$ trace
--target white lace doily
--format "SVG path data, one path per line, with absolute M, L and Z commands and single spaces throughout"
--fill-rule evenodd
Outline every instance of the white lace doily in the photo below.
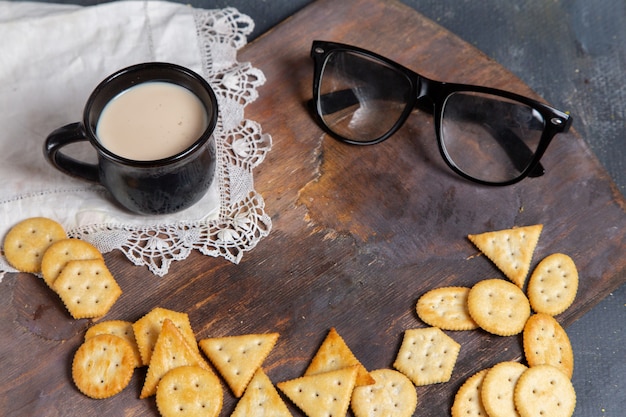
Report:
M 4 236 L 11 226 L 28 217 L 43 216 L 60 221 L 70 236 L 89 241 L 104 253 L 119 249 L 136 265 L 146 265 L 155 275 L 166 275 L 172 261 L 185 259 L 193 250 L 236 263 L 271 231 L 271 220 L 264 210 L 264 199 L 254 190 L 253 169 L 261 163 L 271 148 L 271 136 L 263 133 L 260 124 L 244 118 L 244 107 L 258 97 L 257 88 L 265 82 L 264 74 L 250 64 L 237 62 L 237 51 L 245 45 L 254 25 L 253 21 L 233 8 L 202 10 L 183 5 L 156 1 L 123 1 L 88 7 L 0 1 L 0 127 L 0 236 Z M 92 89 L 107 75 L 132 64 L 148 61 L 170 62 L 185 66 L 203 75 L 213 87 L 218 98 L 219 118 L 215 133 L 218 161 L 216 180 L 203 200 L 183 212 L 160 216 L 141 216 L 128 213 L 111 202 L 103 187 L 69 177 L 57 171 L 44 160 L 42 148 L 46 136 L 54 129 L 81 119 L 83 106 Z M 0 281 L 6 272 L 14 271 L 2 256 L 0 260 Z

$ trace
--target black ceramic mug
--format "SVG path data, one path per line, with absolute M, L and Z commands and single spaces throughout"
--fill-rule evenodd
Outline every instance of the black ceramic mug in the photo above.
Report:
M 216 167 L 216 153 L 213 132 L 218 118 L 218 106 L 215 94 L 210 86 L 201 76 L 186 68 L 168 63 L 149 62 L 136 65 L 120 70 L 103 80 L 90 95 L 85 106 L 82 121 L 64 126 L 51 133 L 45 141 L 44 150 L 45 157 L 55 167 L 66 174 L 102 184 L 121 205 L 133 212 L 141 214 L 163 214 L 176 212 L 191 206 L 203 197 L 213 181 Z M 182 149 L 177 150 L 172 154 L 144 158 L 122 156 L 123 152 L 110 150 L 99 137 L 99 123 L 109 104 L 122 97 L 131 97 L 130 91 L 140 91 L 134 87 L 154 88 L 158 85 L 180 89 L 192 93 L 199 102 L 205 118 L 196 136 Z M 81 141 L 87 141 L 97 150 L 98 160 L 96 164 L 81 161 L 60 151 L 67 145 Z M 122 149 L 133 140 L 132 135 L 118 144 L 118 149 Z M 142 106 L 132 105 L 126 113 L 132 117 L 134 110 Z M 151 152 L 156 146 L 138 146 Z M 166 143 L 172 142 L 167 138 L 160 138 Z M 159 134 L 168 130 L 159 127 Z M 175 110 L 182 106 L 174 105 Z M 184 124 L 179 120 L 178 125 Z

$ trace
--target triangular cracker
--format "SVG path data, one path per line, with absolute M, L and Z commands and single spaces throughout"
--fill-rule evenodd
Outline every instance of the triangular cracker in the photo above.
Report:
M 367 370 L 354 355 L 343 339 L 337 332 L 335 328 L 331 328 L 327 336 L 313 358 L 304 375 L 312 375 L 341 369 L 347 367 L 354 366 L 358 366 L 358 373 L 356 382 L 356 386 L 370 385 L 376 382 L 369 374 Z
M 272 416 L 270 417 L 291 417 L 292 415 L 268 376 L 264 372 L 262 368 L 258 368 L 243 395 L 237 404 L 235 409 L 230 417 Z
M 199 345 L 202 350 L 217 369 L 231 389 L 233 393 L 237 398 L 241 397 L 257 369 L 259 368 L 274 346 L 279 336 L 278 332 L 266 334 L 251 334 L 204 339 L 199 341 Z
M 143 365 L 149 365 L 151 357 L 156 341 L 166 318 L 174 323 L 185 339 L 190 347 L 199 353 L 199 349 L 196 342 L 195 335 L 192 329 L 189 319 L 188 314 L 167 309 L 160 307 L 156 307 L 133 324 L 133 329 L 135 337 L 142 359 Z
M 165 319 L 160 333 L 155 344 L 150 363 L 140 396 L 143 399 L 155 394 L 157 386 L 161 378 L 170 370 L 182 366 L 198 366 L 212 372 L 209 366 L 199 353 L 190 347 L 177 327 L 171 320 Z
M 524 285 L 530 268 L 531 260 L 543 227 L 543 225 L 539 224 L 537 225 L 519 227 L 473 235 L 468 235 L 468 239 L 484 254 L 515 284 L 522 289 Z
M 314 375 L 304 376 L 294 379 L 278 383 L 277 387 L 298 407 L 309 417 L 320 417 L 325 416 L 342 417 L 346 415 L 347 411 L 355 384 L 358 371 L 358 365 L 338 370 Z

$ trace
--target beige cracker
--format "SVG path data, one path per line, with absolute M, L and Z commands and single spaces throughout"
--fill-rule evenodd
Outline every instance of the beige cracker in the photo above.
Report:
M 181 366 L 198 366 L 212 373 L 213 372 L 209 366 L 202 357 L 199 352 L 190 347 L 177 327 L 170 319 L 165 319 L 162 329 L 158 336 L 141 393 L 140 398 L 146 398 L 155 394 L 160 380 L 168 371 Z
M 289 410 L 271 381 L 262 368 L 259 368 L 248 385 L 243 395 L 239 401 L 230 417 L 290 417 L 292 416 Z
M 338 333 L 335 328 L 331 328 L 325 339 L 314 356 L 304 374 L 305 375 L 312 375 L 356 365 L 358 368 L 358 372 L 356 386 L 373 384 L 375 382 L 369 374 L 367 370 L 355 356 L 343 339 Z
M 134 366 L 139 368 L 142 364 L 141 359 L 134 335 L 131 322 L 119 320 L 108 320 L 106 321 L 102 321 L 90 327 L 85 334 L 85 340 L 100 334 L 111 334 L 123 338 L 131 345 L 135 359 Z
M 570 378 L 573 376 L 574 358 L 573 350 L 568 335 L 555 318 L 550 315 L 542 313 L 537 313 L 529 318 L 524 328 L 523 335 L 523 342 L 524 354 L 530 367 L 545 364 L 554 366 L 559 369 Z
M 103 259 L 102 255 L 94 246 L 87 242 L 77 239 L 72 238 L 60 240 L 52 244 L 46 251 L 43 256 L 41 266 L 41 270 L 44 281 L 54 290 L 54 282 L 68 262 L 74 260 L 80 260 Z
M 77 387 L 83 394 L 96 399 L 108 398 L 122 391 L 128 384 L 132 377 L 134 369 L 132 348 L 125 340 L 116 336 L 103 334 L 95 336 L 85 341 L 78 349 L 75 354 L 72 365 L 72 377 Z
M 481 328 L 490 333 L 502 336 L 510 336 L 521 332 L 530 314 L 530 303 L 520 288 L 513 284 L 502 279 L 488 279 L 479 282 L 472 287 L 468 296 L 468 307 L 471 317 Z
M 294 379 L 277 383 L 277 387 L 297 406 L 309 417 L 325 417 L 329 416 L 338 417 L 342 417 L 346 416 L 357 375 L 358 370 L 358 366 L 356 366 L 314 375 L 304 376 Z
M 397 371 L 389 369 L 379 369 L 370 372 L 370 374 L 375 381 L 375 384 L 371 385 L 356 387 L 353 391 L 351 403 L 351 407 L 355 417 L 409 417 L 413 415 L 417 405 L 417 394 L 416 389 L 411 380 L 401 373 Z
M 60 297 L 74 319 L 103 317 L 107 313 L 123 292 L 101 258 L 90 260 L 77 260 L 69 261 L 55 281 L 53 289 Z
M 556 315 L 565 311 L 573 302 L 576 296 L 578 285 L 578 272 L 576 266 L 570 257 L 561 253 L 555 253 L 544 258 L 537 266 L 533 272 L 529 281 L 527 292 L 533 310 L 539 313 L 544 313 L 552 315 Z
M 531 261 L 543 227 L 543 224 L 542 224 L 488 232 L 480 234 L 468 235 L 468 239 L 483 253 L 514 283 L 520 288 L 523 288 L 527 276 L 530 268 Z
M 508 361 L 496 364 L 487 372 L 482 383 L 481 392 L 481 397 L 482 403 L 489 417 L 519 417 L 514 405 L 514 389 L 518 379 L 528 367 L 518 362 Z
M 418 317 L 428 325 L 440 328 L 444 330 L 471 330 L 478 327 L 469 314 L 467 303 L 467 298 L 470 289 L 465 287 L 441 287 L 429 291 L 421 296 L 416 305 L 416 310 Z
M 417 386 L 446 382 L 450 379 L 460 350 L 461 345 L 437 327 L 410 329 L 405 331 L 402 343 L 395 360 L 393 367 L 407 376 Z
M 172 369 L 165 374 L 159 383 L 156 393 L 156 403 L 161 417 L 215 417 L 219 415 L 223 404 L 223 391 L 218 377 L 212 372 L 197 366 L 183 366 Z
M 50 219 L 41 217 L 32 217 L 24 220 L 13 226 L 5 236 L 3 246 L 4 254 L 8 263 L 16 269 L 23 272 L 33 273 L 37 273 L 41 271 L 41 263 L 45 252 L 51 244 L 59 240 L 66 238 L 66 232 L 60 224 Z
M 482 402 L 481 395 L 482 385 L 484 378 L 487 373 L 488 369 L 483 369 L 470 377 L 464 382 L 455 395 L 451 411 L 452 417 L 486 417 L 487 414 Z
M 278 332 L 266 334 L 250 334 L 204 339 L 199 341 L 199 346 L 227 383 L 237 398 L 241 397 L 254 374 L 262 364 L 273 348 L 279 336 Z
M 547 416 L 554 417 L 570 417 L 574 412 L 576 401 L 576 394 L 573 385 L 568 377 L 555 367 L 548 365 L 538 365 L 527 370 L 521 375 L 516 385 L 514 396 L 515 405 L 520 416 L 525 417 Z
M 199 349 L 187 314 L 159 307 L 156 307 L 134 323 L 133 328 L 138 347 L 142 358 L 143 365 L 149 365 L 153 349 L 160 332 L 166 319 L 170 320 L 174 323 L 185 339 L 189 347 L 199 353 Z

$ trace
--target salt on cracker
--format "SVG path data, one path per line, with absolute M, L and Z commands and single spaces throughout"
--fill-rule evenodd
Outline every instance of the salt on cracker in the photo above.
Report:
M 68 262 L 74 260 L 80 260 L 103 259 L 103 255 L 99 251 L 99 250 L 89 243 L 85 241 L 73 238 L 59 240 L 52 244 L 46 251 L 43 256 L 41 263 L 41 270 L 44 281 L 52 288 L 54 288 L 54 282 Z
M 530 269 L 531 261 L 543 227 L 543 224 L 520 227 L 509 229 L 468 235 L 468 239 L 484 254 L 515 284 L 520 288 L 523 288 Z
M 168 371 L 161 380 L 156 391 L 156 402 L 159 413 L 163 417 L 218 417 L 223 405 L 223 392 L 220 381 L 214 373 L 197 366 L 183 366 Z
M 467 299 L 470 289 L 466 287 L 441 287 L 429 291 L 420 297 L 416 305 L 416 312 L 421 320 L 428 325 L 446 330 L 451 330 L 455 331 L 476 329 L 478 326 L 470 316 L 467 305 Z
M 471 288 L 468 297 L 468 310 L 474 321 L 484 330 L 490 333 L 501 336 L 511 336 L 521 332 L 531 312 L 529 301 L 521 289 L 514 284 L 502 279 L 486 279 L 477 283 Z
M 534 417 L 539 416 L 562 417 L 570 417 L 574 412 L 576 401 L 576 395 L 575 390 L 571 381 L 568 377 L 555 367 L 548 365 L 539 365 L 527 369 L 520 377 L 516 385 L 514 395 L 514 399 L 517 411 L 521 417 Z
M 103 334 L 95 336 L 85 341 L 78 349 L 75 354 L 72 365 L 72 377 L 77 387 L 83 394 L 96 399 L 108 398 L 122 391 L 130 382 L 134 369 L 133 363 L 134 359 L 131 346 L 122 338 L 112 335 Z
M 481 388 L 481 401 L 489 417 L 519 417 L 515 407 L 514 398 L 514 392 L 515 386 L 519 378 L 528 368 L 524 365 L 518 362 L 506 361 L 497 364 L 490 368 L 484 378 Z
M 241 399 L 238 401 L 234 410 L 230 417 L 253 417 L 257 416 L 286 417 L 292 417 L 292 415 L 271 381 L 261 367 L 255 373 L 252 379 L 249 383 Z
M 298 378 L 277 383 L 277 387 L 299 408 L 309 417 L 325 417 L 329 416 L 338 417 L 344 417 L 347 412 L 356 380 L 358 371 L 357 365 L 351 367 L 314 375 L 303 376 Z
M 523 345 L 525 357 L 530 367 L 544 364 L 551 365 L 559 369 L 570 378 L 573 376 L 574 358 L 573 350 L 568 335 L 555 318 L 550 315 L 542 313 L 537 313 L 529 318 L 524 328 L 523 335 Z
M 161 331 L 158 336 L 141 393 L 139 398 L 146 398 L 155 394 L 157 386 L 161 378 L 170 370 L 182 366 L 198 366 L 210 372 L 213 372 L 209 366 L 202 357 L 199 352 L 191 348 L 175 324 L 169 319 L 165 319 Z
M 355 417 L 408 417 L 412 416 L 416 408 L 418 399 L 416 389 L 414 385 L 410 379 L 400 372 L 390 369 L 379 369 L 370 372 L 371 377 L 375 380 L 375 384 L 365 386 L 355 387 L 352 394 L 351 407 Z
M 451 411 L 452 417 L 483 417 L 487 416 L 481 397 L 482 384 L 489 369 L 483 369 L 470 377 L 462 384 L 455 395 Z
M 203 339 L 198 342 L 199 346 L 227 383 L 236 397 L 241 397 L 257 369 L 260 367 L 273 348 L 279 336 L 278 332 L 266 334 L 251 334 Z
M 438 328 L 432 327 L 405 330 L 403 340 L 394 363 L 393 367 L 407 376 L 417 386 L 446 382 L 450 379 L 460 350 L 461 345 Z
M 192 349 L 199 353 L 199 349 L 189 319 L 188 314 L 167 309 L 160 307 L 156 307 L 134 323 L 133 328 L 138 347 L 142 358 L 143 365 L 149 365 L 153 349 L 160 332 L 166 319 L 171 320 L 176 326 Z
M 64 229 L 60 224 L 53 220 L 42 217 L 32 217 L 24 220 L 13 226 L 5 236 L 3 246 L 4 254 L 8 263 L 16 269 L 22 272 L 37 273 L 41 271 L 41 264 L 45 251 L 55 242 L 67 237 Z
M 89 260 L 73 260 L 68 262 L 54 282 L 53 289 L 60 297 L 74 319 L 103 317 L 107 313 L 123 292 L 101 258 Z
M 345 342 L 343 338 L 339 335 L 335 328 L 331 328 L 329 332 L 314 356 L 304 374 L 305 375 L 312 375 L 352 366 L 358 366 L 358 372 L 356 386 L 369 385 L 375 382 L 366 369 L 356 357 Z
M 131 322 L 120 320 L 108 320 L 106 321 L 102 321 L 90 327 L 85 334 L 85 340 L 101 334 L 111 334 L 120 337 L 128 342 L 131 346 L 133 350 L 133 355 L 135 359 L 134 363 L 134 367 L 140 367 L 142 364 L 141 357 L 136 342 Z
M 576 265 L 570 257 L 561 253 L 555 253 L 544 258 L 537 266 L 533 272 L 529 281 L 527 292 L 533 310 L 539 313 L 544 313 L 552 315 L 557 315 L 565 311 L 573 302 L 576 296 L 579 280 Z

